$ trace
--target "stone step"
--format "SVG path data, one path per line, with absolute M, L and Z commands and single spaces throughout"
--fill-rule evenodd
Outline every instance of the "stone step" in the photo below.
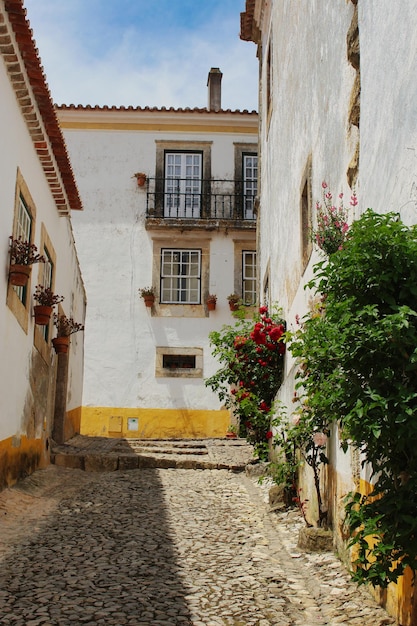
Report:
M 199 469 L 225 469 L 237 472 L 244 471 L 246 466 L 255 462 L 252 447 L 244 440 L 219 440 L 215 439 L 205 440 L 148 440 L 112 439 L 77 435 L 64 444 L 58 445 L 53 443 L 51 447 L 51 462 L 58 466 L 95 472 L 148 468 Z

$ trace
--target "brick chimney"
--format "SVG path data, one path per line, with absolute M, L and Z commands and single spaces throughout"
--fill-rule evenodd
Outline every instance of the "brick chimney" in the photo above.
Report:
M 221 81 L 223 75 L 219 68 L 211 68 L 208 77 L 207 85 L 208 87 L 208 105 L 207 109 L 210 111 L 217 111 L 221 110 Z

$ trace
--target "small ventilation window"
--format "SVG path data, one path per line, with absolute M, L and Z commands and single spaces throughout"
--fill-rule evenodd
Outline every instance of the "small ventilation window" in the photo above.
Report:
M 183 355 L 167 354 L 163 354 L 163 369 L 195 369 L 196 365 L 196 359 L 195 355 Z

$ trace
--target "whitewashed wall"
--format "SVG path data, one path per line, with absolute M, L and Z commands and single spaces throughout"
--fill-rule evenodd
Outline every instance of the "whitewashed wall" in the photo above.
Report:
M 417 63 L 417 12 L 414 0 L 403 0 L 397 3 L 386 0 L 374 0 L 358 3 L 361 58 L 361 148 L 359 182 L 359 200 L 362 211 L 369 207 L 379 212 L 399 211 L 403 220 L 408 224 L 417 224 L 417 93 L 416 85 Z
M 80 130 L 66 128 L 67 119 L 63 111 L 62 117 L 66 139 L 85 210 L 73 218 L 76 241 L 88 297 L 88 309 L 85 339 L 86 354 L 83 405 L 90 407 L 154 407 L 170 409 L 216 410 L 220 408 L 219 398 L 198 379 L 155 378 L 155 346 L 204 348 L 204 378 L 212 374 L 219 368 L 211 355 L 208 338 L 210 331 L 232 322 L 227 297 L 234 289 L 234 235 L 210 230 L 205 238 L 210 240 L 210 292 L 218 295 L 217 308 L 207 317 L 152 317 L 138 293 L 139 288 L 152 284 L 153 247 L 151 234 L 145 230 L 146 190 L 138 188 L 132 173 L 139 171 L 155 176 L 156 140 L 211 141 L 212 178 L 234 180 L 234 142 L 251 142 L 257 151 L 257 134 L 180 132 L 164 131 L 121 132 L 114 130 Z M 185 240 L 177 228 L 172 232 L 173 244 Z M 76 120 L 76 113 L 70 113 L 72 120 Z
M 20 169 L 36 207 L 36 219 L 34 243 L 40 249 L 41 224 L 44 223 L 57 255 L 55 292 L 65 296 L 64 309 L 70 314 L 73 310 L 82 322 L 84 316 L 85 294 L 74 246 L 70 218 L 59 216 L 48 185 L 21 114 L 14 91 L 11 87 L 2 59 L 0 59 L 0 134 L 3 148 L 0 152 L 0 171 L 1 175 L 0 196 L 0 257 L 2 270 L 0 276 L 0 342 L 1 349 L 0 370 L 0 395 L 1 399 L 0 426 L 0 441 L 19 434 L 25 434 L 22 419 L 29 386 L 30 367 L 34 341 L 34 322 L 30 315 L 27 335 L 22 329 L 13 313 L 6 304 L 9 260 L 9 237 L 12 233 L 15 200 L 17 168 Z M 77 346 L 71 353 L 69 368 L 70 383 L 68 398 L 68 410 L 81 406 L 83 369 L 83 359 L 82 336 L 76 340 Z M 30 300 L 38 281 L 40 265 L 33 265 Z

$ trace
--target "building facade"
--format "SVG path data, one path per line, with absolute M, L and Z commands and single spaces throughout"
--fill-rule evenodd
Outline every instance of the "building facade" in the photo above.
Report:
M 213 392 L 205 387 L 204 379 L 216 371 L 217 365 L 211 354 L 208 336 L 210 331 L 232 321 L 227 296 L 235 291 L 250 308 L 256 302 L 255 201 L 257 190 L 257 112 L 223 111 L 221 107 L 221 71 L 214 67 L 208 75 L 208 109 L 167 109 L 60 106 L 58 115 L 67 143 L 85 210 L 74 219 L 74 229 L 88 297 L 84 390 L 81 433 L 117 437 L 164 438 L 219 437 L 225 435 L 231 417 Z M 156 300 L 150 308 L 146 306 L 140 290 L 151 286 Z M 206 303 L 210 294 L 217 297 L 214 311 Z
M 3 148 L 0 155 L 1 184 L 0 189 L 0 251 L 3 269 L 0 285 L 0 342 L 2 358 L 0 364 L 0 489 L 49 462 L 50 438 L 66 438 L 79 431 L 83 373 L 83 336 L 80 332 L 71 342 L 70 354 L 58 356 L 52 347 L 54 329 L 52 321 L 42 326 L 34 323 L 34 292 L 39 283 L 64 297 L 58 310 L 82 324 L 85 316 L 86 298 L 74 242 L 70 216 L 72 210 L 79 211 L 82 207 L 63 139 L 32 35 L 21 0 L 1 0 L 0 5 L 0 133 Z M 10 261 L 10 237 L 33 244 L 46 261 L 30 265 L 30 276 L 26 286 L 13 286 L 9 273 Z
M 281 305 L 289 328 L 295 330 L 297 316 L 301 318 L 310 309 L 312 293 L 305 287 L 312 277 L 314 264 L 323 259 L 312 245 L 309 233 L 316 223 L 315 203 L 322 200 L 322 182 L 326 181 L 334 196 L 342 191 L 347 199 L 356 188 L 359 205 L 350 209 L 349 220 L 357 218 L 369 207 L 380 213 L 397 211 L 406 224 L 415 224 L 417 220 L 415 155 L 417 144 L 417 103 L 414 77 L 417 66 L 417 19 L 414 2 L 407 0 L 395 6 L 387 0 L 339 0 L 327 3 L 262 0 L 246 0 L 246 11 L 241 16 L 241 39 L 255 42 L 260 63 L 260 157 L 258 243 L 259 278 L 261 297 Z M 360 484 L 362 490 L 369 489 L 369 476 L 355 453 L 341 451 L 336 433 L 329 446 L 330 465 L 325 485 L 336 544 L 340 553 L 344 552 L 343 521 L 343 497 Z M 401 579 L 397 586 L 390 586 L 388 593 L 380 599 L 402 624 L 414 623 L 410 606 L 412 593 L 408 581 Z M 285 379 L 278 395 L 285 406 L 292 407 L 296 365 L 287 354 Z M 313 484 L 304 477 L 303 494 L 314 501 Z

